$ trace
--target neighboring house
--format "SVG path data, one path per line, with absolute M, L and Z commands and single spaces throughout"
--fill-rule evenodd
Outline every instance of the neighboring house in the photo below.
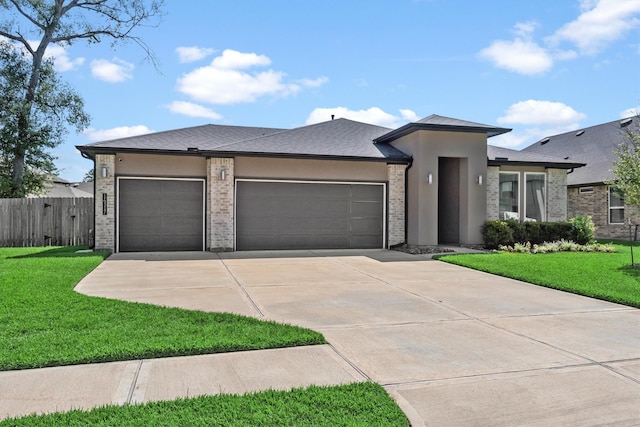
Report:
M 640 120 L 635 117 L 610 122 L 545 138 L 524 149 L 523 153 L 536 154 L 544 154 L 586 164 L 583 168 L 577 169 L 567 176 L 568 191 L 568 217 L 574 217 L 578 215 L 591 215 L 597 228 L 596 236 L 600 238 L 629 238 L 629 222 L 636 224 L 640 221 L 640 213 L 637 207 L 625 204 L 624 195 L 606 183 L 616 179 L 611 171 L 616 157 L 615 148 L 627 140 L 629 132 L 640 132 Z
M 344 119 L 339 119 L 288 130 L 240 126 L 206 125 L 77 146 L 84 156 L 95 160 L 95 247 L 119 251 L 184 250 L 245 250 L 321 248 L 384 248 L 403 243 L 420 246 L 446 243 L 481 244 L 481 227 L 486 219 L 515 215 L 524 220 L 566 220 L 566 172 L 581 164 L 532 154 L 527 155 L 511 150 L 487 149 L 487 138 L 511 131 L 503 128 L 434 115 L 394 130 Z
M 42 192 L 36 195 L 30 195 L 27 197 L 52 197 L 56 198 L 79 197 L 93 197 L 93 182 L 86 182 L 76 183 L 68 181 L 55 175 L 51 180 L 44 185 Z

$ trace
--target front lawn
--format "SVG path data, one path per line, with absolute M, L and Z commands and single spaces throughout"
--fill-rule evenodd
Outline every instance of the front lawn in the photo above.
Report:
M 548 287 L 631 306 L 640 308 L 640 268 L 631 268 L 630 248 L 627 244 L 614 242 L 617 253 L 602 253 L 564 252 L 541 254 L 511 253 L 506 252 L 466 255 L 448 255 L 437 257 L 442 261 L 467 267 Z M 640 247 L 634 247 L 635 260 L 640 261 Z
M 328 387 L 313 386 L 305 389 L 295 389 L 289 392 L 271 390 L 242 396 L 230 395 L 209 396 L 163 402 L 154 402 L 141 405 L 100 407 L 89 411 L 74 411 L 0 421 L 0 426 L 137 426 L 303 426 L 408 426 L 407 418 L 381 386 L 373 383 L 358 383 L 340 386 Z
M 201 354 L 318 344 L 326 342 L 321 334 L 307 329 L 225 313 L 209 313 L 91 297 L 74 292 L 73 287 L 100 263 L 105 255 L 100 253 L 75 254 L 76 247 L 66 248 L 0 248 L 0 357 L 0 370 L 8 370 L 87 363 Z

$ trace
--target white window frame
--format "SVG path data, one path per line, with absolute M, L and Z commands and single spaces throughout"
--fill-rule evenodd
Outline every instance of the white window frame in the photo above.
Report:
M 547 174 L 544 172 L 525 172 L 524 175 L 523 185 L 524 215 L 525 221 L 529 220 L 527 216 L 527 176 L 534 175 L 543 176 L 544 182 L 544 206 L 542 212 L 542 218 L 539 220 L 544 223 L 547 219 L 548 194 L 547 183 Z
M 611 203 L 611 195 L 612 189 L 616 188 L 613 186 L 608 186 L 607 188 L 608 210 L 608 224 L 615 225 L 620 224 L 624 224 L 624 220 L 625 216 L 624 211 L 625 207 L 624 196 L 623 194 L 622 202 L 622 206 L 612 206 Z M 614 210 L 622 210 L 622 222 L 612 222 L 611 219 L 611 212 Z
M 591 194 L 594 192 L 594 188 L 593 186 L 589 186 L 587 187 L 580 187 L 579 189 L 579 193 L 582 194 Z
M 503 174 L 517 175 L 517 184 L 516 186 L 518 195 L 517 198 L 517 207 L 518 221 L 520 221 L 522 208 L 521 207 L 521 173 L 518 171 L 500 171 L 499 176 Z M 500 205 L 501 195 L 500 186 L 501 182 L 499 178 L 498 183 L 498 217 L 500 214 Z M 498 218 L 501 220 L 505 220 L 509 218 L 502 217 L 504 218 Z

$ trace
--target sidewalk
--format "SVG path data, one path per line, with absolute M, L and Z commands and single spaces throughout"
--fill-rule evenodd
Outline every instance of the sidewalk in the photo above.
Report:
M 330 345 L 313 346 L 157 359 L 151 359 L 0 372 L 0 420 L 35 413 L 46 413 L 79 409 L 86 409 L 111 404 L 118 405 L 205 395 L 214 395 L 224 393 L 241 394 L 269 389 L 283 390 L 314 385 L 334 385 L 365 381 L 365 377 L 340 357 Z

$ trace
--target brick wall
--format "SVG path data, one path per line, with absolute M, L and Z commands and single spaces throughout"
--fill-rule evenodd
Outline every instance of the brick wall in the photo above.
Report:
M 115 180 L 114 176 L 115 166 L 115 155 L 105 154 L 97 154 L 95 158 L 95 195 L 94 199 L 95 203 L 95 248 L 101 250 L 106 250 L 115 251 Z M 106 215 L 103 209 L 103 194 L 106 194 L 107 201 L 106 206 Z M 102 173 L 102 167 L 107 167 L 107 176 L 103 178 Z
M 620 239 L 629 239 L 629 226 L 625 224 L 609 224 L 609 213 L 608 186 L 604 185 L 592 185 L 593 193 L 579 193 L 579 187 L 572 187 L 568 189 L 568 217 L 572 218 L 579 215 L 591 216 L 596 227 L 596 238 L 603 239 L 611 238 Z M 635 224 L 640 222 L 640 209 L 636 206 L 625 205 L 624 219 L 626 224 L 629 221 Z
M 495 166 L 488 166 L 487 171 L 486 187 L 487 195 L 487 202 L 486 219 L 487 221 L 498 220 L 499 214 L 499 167 Z
M 208 229 L 206 247 L 212 251 L 230 251 L 234 250 L 234 158 L 209 158 L 207 161 L 207 203 L 208 208 L 206 218 Z M 224 179 L 220 178 L 222 170 L 226 171 Z
M 406 165 L 401 165 L 391 164 L 387 166 L 389 187 L 389 199 L 388 216 L 389 220 L 388 241 L 388 246 L 399 244 L 405 242 L 405 177 Z
M 559 222 L 567 220 L 567 171 L 563 169 L 547 169 L 547 221 L 552 222 Z

